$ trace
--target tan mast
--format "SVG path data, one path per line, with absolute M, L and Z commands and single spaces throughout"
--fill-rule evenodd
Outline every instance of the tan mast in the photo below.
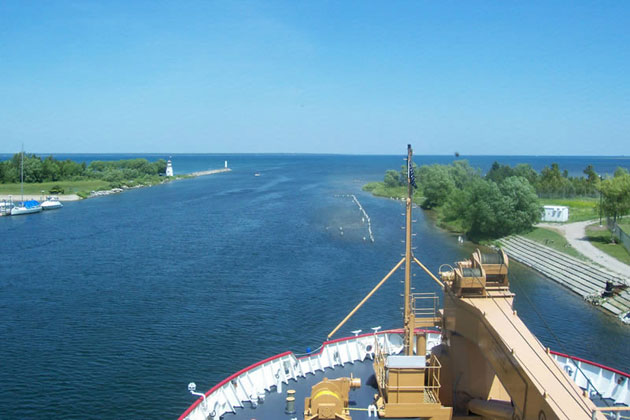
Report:
M 442 284 L 423 266 L 419 262 L 412 254 L 412 231 L 411 227 L 412 219 L 412 200 L 413 188 L 410 177 L 410 168 L 412 164 L 412 150 L 411 145 L 408 145 L 407 165 L 408 163 L 407 177 L 408 196 L 406 200 L 406 247 L 405 256 L 368 294 L 327 336 L 328 341 L 384 283 L 399 269 L 403 262 L 405 263 L 405 277 L 404 310 L 403 318 L 404 328 L 404 351 L 406 355 L 413 355 L 413 340 L 415 321 L 412 309 L 411 296 L 411 262 L 415 261 L 442 286 Z
M 405 281 L 404 304 L 404 329 L 405 333 L 404 344 L 404 350 L 406 355 L 412 355 L 413 351 L 413 344 L 414 324 L 413 315 L 411 309 L 411 284 L 412 238 L 411 230 L 412 216 L 412 201 L 413 187 L 411 183 L 410 174 L 412 166 L 412 150 L 411 145 L 408 145 L 407 166 L 407 178 L 408 196 L 406 200 L 406 237 L 405 241 L 406 245 L 405 254 Z

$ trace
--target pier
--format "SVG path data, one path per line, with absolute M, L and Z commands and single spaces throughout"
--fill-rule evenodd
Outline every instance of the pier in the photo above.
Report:
M 579 295 L 585 299 L 598 304 L 604 309 L 615 315 L 619 315 L 630 310 L 630 289 L 623 290 L 606 299 L 599 299 L 606 286 L 606 281 L 611 281 L 616 285 L 628 285 L 628 280 L 604 268 L 592 263 L 585 262 L 520 236 L 512 236 L 498 240 L 502 249 L 507 253 L 509 257 L 535 270 Z
M 211 170 L 199 171 L 188 174 L 188 176 L 195 177 L 209 175 L 226 172 L 230 172 L 231 170 L 230 168 L 224 167 L 226 168 Z

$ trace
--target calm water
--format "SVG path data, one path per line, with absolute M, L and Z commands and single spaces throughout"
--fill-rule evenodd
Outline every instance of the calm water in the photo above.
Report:
M 119 418 L 176 418 L 194 400 L 185 387 L 192 380 L 205 390 L 226 376 L 254 362 L 289 349 L 298 352 L 317 347 L 336 324 L 400 259 L 404 208 L 399 202 L 371 197 L 360 190 L 365 182 L 381 179 L 385 169 L 400 167 L 402 157 L 364 156 L 177 155 L 173 157 L 176 172 L 222 167 L 226 158 L 234 171 L 65 205 L 62 210 L 25 217 L 0 217 L 0 236 L 4 245 L 0 262 L 0 418 L 114 419 Z M 516 264 L 511 272 L 519 314 L 546 346 L 630 371 L 630 330 L 557 285 Z M 386 329 L 400 326 L 401 274 L 393 277 L 337 335 L 380 325 Z M 420 211 L 416 211 L 416 255 L 433 270 L 467 255 L 472 248 L 457 246 L 454 237 L 435 228 Z M 612 172 L 616 166 L 630 166 L 630 160 L 607 158 L 511 158 L 515 164 L 524 160 L 539 168 L 554 161 L 578 174 L 590 162 L 601 172 Z M 363 242 L 366 230 L 352 201 L 335 195 L 355 193 L 372 219 L 376 243 Z M 436 291 L 434 283 L 419 272 L 415 280 L 416 290 Z M 488 168 L 496 157 L 470 157 L 472 165 Z M 535 311 L 540 312 L 562 342 L 558 345 Z M 418 163 L 451 161 L 450 157 L 417 158 Z M 104 156 L 73 156 L 77 160 L 105 158 Z M 527 293 L 536 310 L 523 296 Z

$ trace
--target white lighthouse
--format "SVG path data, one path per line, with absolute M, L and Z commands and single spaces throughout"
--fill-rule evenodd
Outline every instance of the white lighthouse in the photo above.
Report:
M 167 162 L 166 173 L 164 174 L 168 177 L 170 177 L 174 176 L 173 171 L 172 163 L 170 159 Z

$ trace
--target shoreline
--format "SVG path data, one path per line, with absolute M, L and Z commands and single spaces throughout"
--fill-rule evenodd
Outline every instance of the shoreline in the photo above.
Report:
M 44 199 L 48 196 L 53 196 L 58 197 L 59 201 L 65 202 L 76 201 L 92 198 L 105 196 L 113 194 L 117 194 L 128 190 L 149 187 L 166 183 L 182 179 L 211 175 L 219 173 L 231 172 L 232 168 L 222 168 L 220 169 L 215 169 L 195 172 L 188 174 L 177 175 L 169 179 L 164 179 L 160 184 L 143 185 L 139 185 L 131 187 L 127 186 L 123 186 L 120 188 L 113 188 L 105 190 L 92 191 L 87 197 L 83 198 L 77 194 L 23 194 L 24 200 L 35 200 L 40 201 Z M 18 193 L 19 194 L 0 194 L 0 202 L 9 201 L 12 199 L 14 203 L 22 201 L 22 194 Z
M 57 197 L 61 201 L 65 202 L 74 201 L 78 201 L 82 199 L 79 195 L 75 194 L 49 194 L 45 195 L 37 194 L 24 194 L 24 200 L 31 200 L 44 201 L 45 197 L 52 196 Z M 22 194 L 0 194 L 0 203 L 5 201 L 9 202 L 12 199 L 14 203 L 22 201 Z

